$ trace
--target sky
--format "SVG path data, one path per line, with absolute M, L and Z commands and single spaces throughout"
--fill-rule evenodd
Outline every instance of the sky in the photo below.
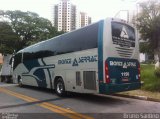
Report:
M 92 21 L 94 22 L 107 17 L 113 17 L 121 10 L 130 10 L 134 9 L 137 2 L 141 0 L 71 0 L 72 3 L 77 6 L 77 8 L 81 11 L 88 13 L 88 15 L 92 17 Z M 52 16 L 52 11 L 53 5 L 58 3 L 61 0 L 0 0 L 0 10 L 14 10 L 29 11 L 38 13 L 40 16 L 48 19 L 51 20 Z M 126 13 L 127 12 L 123 13 L 126 14 Z M 124 17 L 126 17 L 125 14 Z

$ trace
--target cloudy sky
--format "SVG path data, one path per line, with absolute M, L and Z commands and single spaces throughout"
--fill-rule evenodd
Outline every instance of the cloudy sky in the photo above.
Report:
M 131 10 L 135 9 L 135 6 L 138 1 L 141 1 L 139 0 L 71 0 L 73 4 L 75 4 L 81 12 L 82 11 L 88 13 L 88 15 L 92 17 L 93 21 L 97 21 L 103 18 L 109 17 L 113 17 L 121 10 Z M 30 11 L 38 13 L 41 17 L 43 17 L 47 18 L 51 20 L 52 10 L 54 4 L 56 4 L 61 0 L 0 0 L 0 9 L 3 10 L 15 10 Z M 125 15 L 124 16 L 125 18 Z

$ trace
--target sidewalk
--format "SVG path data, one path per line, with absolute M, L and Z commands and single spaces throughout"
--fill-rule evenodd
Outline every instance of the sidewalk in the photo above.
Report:
M 11 84 L 8 83 L 0 82 L 0 87 L 6 87 L 13 86 L 17 86 L 19 84 L 13 84 L 9 83 Z
M 152 92 L 140 90 L 134 90 L 135 91 L 120 92 L 122 93 L 113 94 L 116 96 L 124 97 L 137 99 L 150 101 L 159 102 L 160 102 L 160 92 Z

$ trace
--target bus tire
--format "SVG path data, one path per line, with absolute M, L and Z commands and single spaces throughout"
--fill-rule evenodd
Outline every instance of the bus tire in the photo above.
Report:
M 62 78 L 58 78 L 56 82 L 55 83 L 55 91 L 58 96 L 62 96 L 61 97 L 66 95 L 65 87 L 64 82 Z
M 22 79 L 19 75 L 18 80 L 18 86 L 21 87 L 23 86 L 22 81 Z

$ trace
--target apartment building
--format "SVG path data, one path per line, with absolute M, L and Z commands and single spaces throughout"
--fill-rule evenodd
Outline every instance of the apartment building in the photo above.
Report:
M 80 22 L 80 27 L 83 27 L 89 25 L 87 24 L 91 24 L 91 17 L 88 16 L 87 13 L 83 12 L 80 12 L 80 19 L 79 24 Z
M 59 30 L 57 31 L 62 31 L 62 30 L 66 32 L 72 31 L 72 30 L 76 29 L 77 25 L 76 27 L 77 17 L 77 10 L 75 5 L 71 4 L 70 0 L 62 0 L 58 3 L 60 4 L 54 5 L 53 20 L 53 22 L 54 26 Z
M 91 23 L 91 17 L 87 16 L 87 14 L 83 12 L 79 12 L 76 6 L 77 5 L 73 5 L 70 0 L 60 0 L 60 2 L 58 4 L 54 5 L 53 12 L 53 23 L 55 27 L 56 27 L 58 31 L 62 31 L 62 30 L 66 32 L 67 32 L 77 29 L 77 28 L 85 26 Z

